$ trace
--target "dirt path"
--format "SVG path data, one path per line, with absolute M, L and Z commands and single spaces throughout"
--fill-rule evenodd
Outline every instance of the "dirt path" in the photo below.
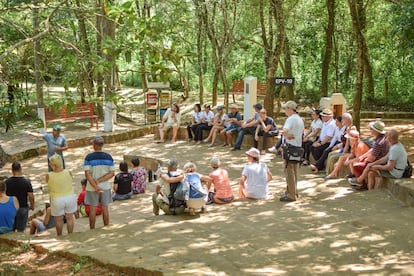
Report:
M 77 219 L 74 234 L 56 238 L 54 230 L 34 237 L 30 241 L 52 250 L 62 250 L 82 256 L 91 256 L 105 263 L 142 268 L 153 271 L 160 271 L 168 275 L 265 275 L 286 274 L 297 275 L 321 273 L 334 274 L 364 273 L 369 274 L 414 274 L 414 258 L 413 209 L 404 207 L 386 191 L 354 192 L 344 180 L 324 181 L 320 175 L 311 174 L 307 168 L 300 168 L 299 202 L 286 204 L 279 202 L 278 198 L 285 186 L 282 161 L 270 153 L 261 159 L 268 164 L 274 176 L 270 184 L 271 197 L 267 200 L 236 202 L 227 206 L 209 206 L 208 213 L 195 216 L 152 216 L 151 193 L 137 196 L 128 201 L 116 202 L 110 206 L 111 225 L 103 228 L 101 219 L 96 220 L 98 229 L 89 232 L 87 218 Z M 220 156 L 224 167 L 228 169 L 235 192 L 242 167 L 247 162 L 243 151 L 230 152 L 223 147 L 207 148 L 202 145 L 193 145 L 183 142 L 157 145 L 152 142 L 152 136 L 106 145 L 105 150 L 113 154 L 118 165 L 124 155 L 133 153 L 164 159 L 175 156 L 182 166 L 185 161 L 195 161 L 201 173 L 209 173 L 208 162 L 213 154 Z M 80 165 L 86 153 L 90 151 L 89 147 L 74 149 L 69 149 L 65 156 L 68 167 L 74 174 L 77 192 L 80 188 L 79 181 L 84 176 Z M 45 156 L 23 161 L 26 175 L 40 182 Z M 27 241 L 28 234 L 7 235 L 13 239 Z M 7 169 L 3 168 L 0 173 L 5 173 Z

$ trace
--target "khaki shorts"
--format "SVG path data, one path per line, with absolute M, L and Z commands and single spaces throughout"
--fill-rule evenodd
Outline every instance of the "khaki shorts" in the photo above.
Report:
M 97 193 L 94 191 L 86 191 L 85 202 L 85 204 L 92 206 L 98 206 L 98 202 L 99 203 L 103 206 L 107 206 L 108 204 L 112 202 L 112 197 L 110 188 L 106 190 L 102 190 L 102 192 L 101 193 Z

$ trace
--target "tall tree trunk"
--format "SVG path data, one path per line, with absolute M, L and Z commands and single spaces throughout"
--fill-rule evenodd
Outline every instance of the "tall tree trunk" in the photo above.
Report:
M 274 79 L 278 66 L 281 55 L 284 49 L 285 35 L 285 28 L 283 8 L 283 0 L 271 0 L 269 4 L 268 13 L 268 24 L 265 23 L 264 8 L 265 8 L 263 0 L 259 1 L 259 12 L 261 31 L 261 37 L 263 42 L 264 52 L 264 58 L 266 69 L 266 98 L 265 107 L 269 116 L 274 117 L 274 96 L 275 86 Z M 277 25 L 277 35 L 276 38 L 273 29 L 273 24 Z M 268 30 L 266 30 L 266 26 L 268 26 Z
M 40 39 L 36 39 L 34 42 L 34 74 L 36 86 L 37 102 L 37 106 L 40 108 L 45 107 L 44 101 L 43 88 L 42 68 L 41 55 L 41 48 Z M 36 37 L 40 30 L 39 21 L 39 5 L 38 7 L 39 1 L 37 0 L 33 0 L 33 12 L 32 16 L 33 16 L 32 20 L 33 26 L 33 36 Z
M 204 28 L 202 15 L 199 10 L 199 7 L 197 7 L 197 18 L 198 22 L 197 37 L 197 71 L 199 87 L 199 95 L 200 99 L 204 97 L 204 92 L 203 73 L 203 66 L 203 36 L 204 32 L 203 31 Z M 188 95 L 186 95 L 187 99 Z
M 363 86 L 364 70 L 364 48 L 363 37 L 360 20 L 359 21 L 358 10 L 356 0 L 348 0 L 354 33 L 354 37 L 356 42 L 357 48 L 357 64 L 355 86 L 355 91 L 353 107 L 353 121 L 358 130 L 360 128 L 360 114 L 362 103 Z
M 328 97 L 328 89 L 329 85 L 328 84 L 329 70 L 332 52 L 333 42 L 333 36 L 335 28 L 335 0 L 326 0 L 326 4 L 328 15 L 328 24 L 325 28 L 325 50 L 322 65 L 321 88 L 321 97 Z
M 289 42 L 288 38 L 286 36 L 284 46 L 284 76 L 288 78 L 292 78 L 293 76 L 292 65 L 290 49 Z M 292 100 L 294 99 L 294 86 L 292 85 L 290 85 L 285 87 L 286 89 L 286 95 L 287 99 Z
M 370 60 L 368 46 L 364 35 L 362 35 L 361 40 L 363 47 L 363 62 L 364 78 L 366 82 L 366 92 L 365 94 L 367 102 L 373 101 L 375 98 L 374 83 L 372 70 L 372 66 Z M 366 28 L 366 10 L 367 4 L 364 4 L 364 0 L 356 0 L 356 4 L 361 34 L 363 34 Z
M 103 12 L 101 7 L 103 6 L 103 1 L 105 0 L 96 0 L 95 4 L 96 10 L 96 52 L 97 56 L 101 57 L 103 56 L 102 49 L 102 43 L 103 25 L 102 27 L 103 21 Z M 103 96 L 103 76 L 102 74 L 99 70 L 97 73 L 96 80 L 97 94 L 98 98 Z M 101 116 L 102 112 L 102 109 L 98 107 L 98 112 Z M 102 103 L 98 103 L 99 106 Z
M 85 66 L 81 66 L 80 71 L 81 69 L 84 73 L 81 79 L 83 80 L 83 87 L 86 87 L 87 93 L 89 95 L 93 95 L 94 84 L 93 75 L 93 65 L 90 59 L 92 54 L 86 28 L 85 19 L 84 17 L 85 15 L 83 11 L 81 12 L 77 12 L 75 13 L 78 20 L 79 30 L 79 34 L 82 47 L 84 55 L 80 58 L 80 65 L 86 63 Z M 76 6 L 80 11 L 81 6 L 80 1 L 76 0 Z M 85 94 L 82 88 L 82 102 L 86 101 L 85 100 Z
M 114 103 L 115 87 L 116 72 L 115 53 L 115 49 L 108 45 L 113 45 L 113 43 L 108 43 L 102 57 L 106 60 L 107 67 L 105 68 L 104 81 L 105 110 L 104 115 L 104 131 L 109 132 L 113 131 L 113 126 L 116 121 L 116 107 Z M 100 13 L 103 17 L 102 18 L 102 38 L 106 41 L 115 41 L 115 22 L 109 18 L 106 11 L 107 9 L 107 4 L 105 0 L 101 2 L 102 6 L 101 5 Z

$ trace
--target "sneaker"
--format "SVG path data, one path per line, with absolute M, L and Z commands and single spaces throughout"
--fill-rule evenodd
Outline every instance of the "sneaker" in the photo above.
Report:
M 275 153 L 279 150 L 274 146 L 268 149 L 268 151 L 272 153 Z
M 353 189 L 360 191 L 368 190 L 367 186 L 366 185 L 362 185 L 360 186 L 352 186 Z
M 348 178 L 348 183 L 353 186 L 358 186 L 362 185 L 358 182 L 357 178 L 353 177 L 354 178 Z
M 293 199 L 292 199 L 288 196 L 286 195 L 280 198 L 281 203 L 282 202 L 292 202 L 297 200 Z
M 351 173 L 350 173 L 345 177 L 348 178 L 352 178 L 356 176 Z
M 189 213 L 191 216 L 195 216 L 195 209 L 193 208 L 189 208 Z

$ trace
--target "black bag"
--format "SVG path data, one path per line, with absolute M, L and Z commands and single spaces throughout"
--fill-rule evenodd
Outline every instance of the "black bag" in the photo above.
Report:
M 170 210 L 174 215 L 175 213 L 175 208 L 180 207 L 186 204 L 184 198 L 182 197 L 181 196 L 184 184 L 181 182 L 178 182 L 174 183 L 170 183 L 170 194 L 167 196 L 169 201 Z M 170 173 L 167 174 L 171 177 Z
M 297 163 L 301 162 L 302 157 L 304 152 L 304 149 L 301 147 L 294 146 L 290 144 L 284 144 L 283 147 L 283 159 L 290 162 L 297 162 Z
M 413 170 L 413 167 L 407 158 L 407 164 L 402 176 L 402 178 L 411 178 Z

